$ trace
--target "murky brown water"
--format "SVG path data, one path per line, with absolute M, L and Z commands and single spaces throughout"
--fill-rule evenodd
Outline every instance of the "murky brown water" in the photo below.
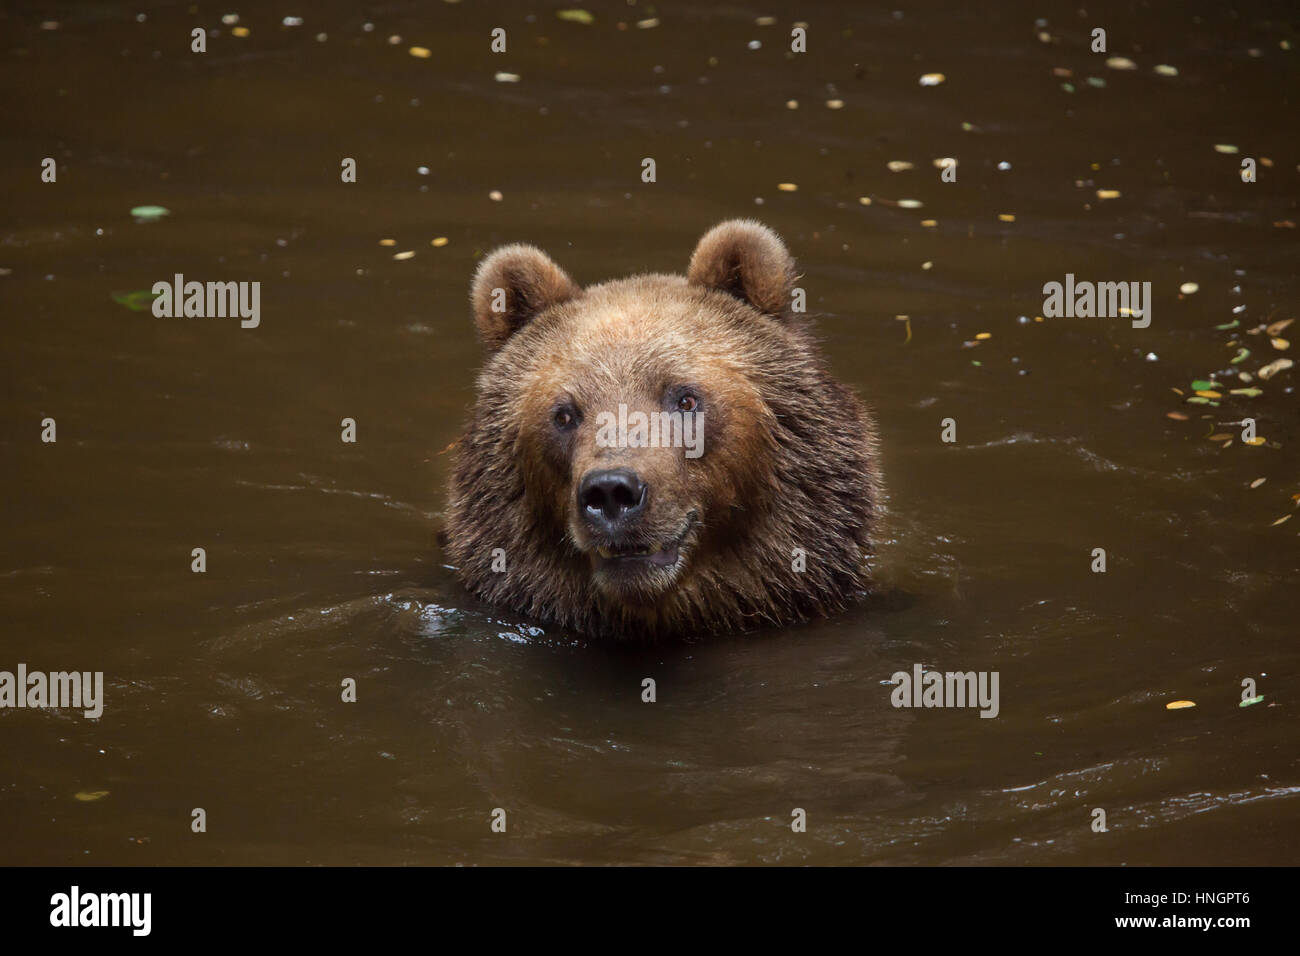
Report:
M 107 702 L 98 722 L 64 711 L 0 710 L 0 861 L 11 863 L 1296 863 L 1299 846 L 1297 546 L 1300 470 L 1294 368 L 1249 387 L 1234 376 L 1291 354 L 1244 330 L 1297 315 L 1297 20 L 1287 4 L 1161 12 L 1116 5 L 1061 12 L 1022 2 L 904 13 L 807 1 L 808 54 L 787 56 L 792 18 L 766 8 L 614 5 L 587 26 L 518 4 L 327 4 L 309 8 L 25 3 L 1 17 L 4 219 L 0 226 L 3 416 L 0 670 L 103 670 Z M 819 625 L 652 650 L 588 646 L 474 602 L 456 584 L 436 545 L 448 461 L 479 362 L 465 292 L 478 255 L 505 241 L 537 242 L 583 283 L 640 270 L 680 270 L 704 229 L 732 215 L 756 215 L 780 231 L 797 257 L 835 369 L 875 405 L 883 435 L 892 520 L 881 601 Z M 111 299 L 172 277 L 262 283 L 261 326 L 243 330 L 236 319 L 159 319 Z M 1000 672 L 1000 714 L 891 708 L 887 680 L 911 666 Z M 1032 319 L 1043 312 L 1042 285 L 1070 274 L 1098 281 L 1151 281 L 1155 298 L 1149 329 L 1118 319 Z M 1087 45 L 1094 26 L 1136 70 L 1111 69 Z M 1219 406 L 1183 403 L 1197 378 L 1222 384 Z M 134 223 L 128 210 L 151 203 L 172 211 L 159 222 Z M 1249 414 L 1267 443 L 1248 447 L 1233 424 Z M 188 52 L 192 27 L 219 29 L 202 56 Z M 958 183 L 941 183 L 933 159 L 958 157 Z M 1241 158 L 1258 159 L 1258 183 L 1240 182 Z M 658 680 L 658 703 L 640 702 L 641 678 Z M 1238 707 L 1247 676 L 1266 700 Z M 358 183 L 338 181 L 346 156 L 358 159 Z M 495 26 L 507 28 L 508 53 L 488 50 Z M 640 183 L 644 156 L 657 159 L 658 183 Z M 339 701 L 344 677 L 358 680 L 358 703 Z M 358 443 L 340 442 L 342 418 L 357 420 Z M 808 811 L 808 832 L 790 832 L 792 808 Z M 192 548 L 206 548 L 207 573 L 190 572 Z M 207 833 L 190 832 L 192 808 L 207 810 Z M 957 419 L 957 443 L 939 441 L 944 417 Z M 488 829 L 495 807 L 508 812 L 506 835 Z M 45 156 L 57 160 L 57 183 L 39 181 Z M 1092 549 L 1106 549 L 1108 572 L 1091 573 Z M 1109 833 L 1092 832 L 1092 809 L 1106 810 Z M 57 443 L 41 442 L 43 418 L 57 420 Z M 243 39 L 220 20 L 240 11 Z

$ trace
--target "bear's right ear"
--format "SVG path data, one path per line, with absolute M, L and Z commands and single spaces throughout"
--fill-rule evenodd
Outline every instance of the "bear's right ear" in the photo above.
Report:
M 544 252 L 530 245 L 516 244 L 497 249 L 481 263 L 472 282 L 471 298 L 476 326 L 483 344 L 490 353 L 499 349 L 512 335 L 547 308 L 578 297 L 582 291 Z

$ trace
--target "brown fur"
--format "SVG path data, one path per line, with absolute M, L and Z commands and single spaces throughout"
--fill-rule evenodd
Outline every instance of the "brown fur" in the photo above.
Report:
M 476 325 L 489 352 L 478 381 L 478 395 L 452 475 L 447 528 L 448 552 L 464 584 L 479 597 L 539 620 L 603 638 L 685 636 L 806 620 L 844 608 L 865 587 L 880 494 L 873 422 L 855 394 L 830 378 L 805 325 L 788 311 L 795 267 L 777 235 L 756 222 L 735 220 L 719 224 L 701 239 L 690 262 L 689 276 L 643 275 L 580 289 L 542 251 L 521 244 L 500 249 L 480 264 L 472 289 Z M 644 516 L 627 536 L 636 547 L 652 550 L 687 528 L 675 566 L 629 582 L 600 569 L 595 547 L 605 540 L 582 521 L 577 488 L 590 469 L 632 468 L 650 488 Z M 700 398 L 705 453 L 691 460 L 681 448 L 611 448 L 596 445 L 596 413 L 619 405 L 654 412 L 686 385 Z M 556 407 L 579 408 L 582 418 L 566 432 L 555 424 Z M 494 289 L 505 289 L 505 312 L 491 311 Z M 505 549 L 506 571 L 491 569 L 496 548 Z M 795 548 L 806 551 L 806 569 L 793 570 Z

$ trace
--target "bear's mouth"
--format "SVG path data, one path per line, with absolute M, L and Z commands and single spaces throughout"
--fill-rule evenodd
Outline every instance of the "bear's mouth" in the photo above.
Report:
M 671 539 L 653 547 L 642 549 L 615 549 L 603 547 L 595 548 L 598 567 L 622 570 L 634 570 L 638 568 L 661 568 L 666 569 L 675 567 L 680 560 L 682 547 L 696 520 L 696 515 L 692 511 L 680 532 Z
M 650 565 L 660 567 L 670 567 L 676 563 L 680 556 L 679 543 L 664 546 L 653 552 L 615 552 L 602 548 L 597 549 L 598 556 L 606 563 L 621 563 L 643 561 Z

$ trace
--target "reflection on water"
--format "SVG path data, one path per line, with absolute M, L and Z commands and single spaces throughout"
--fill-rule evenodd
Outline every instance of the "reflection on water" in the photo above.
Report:
M 64 20 L 28 3 L 5 15 L 5 221 L 0 228 L 4 393 L 0 668 L 104 670 L 107 711 L 97 723 L 60 711 L 0 710 L 8 768 L 0 787 L 6 862 L 175 863 L 1291 863 L 1296 859 L 1295 570 L 1297 469 L 1294 370 L 1258 376 L 1292 332 L 1251 332 L 1296 314 L 1295 24 L 1287 11 L 1106 12 L 1111 49 L 1138 67 L 1118 70 L 1087 50 L 1091 19 L 1048 20 L 1030 4 L 899 14 L 805 3 L 810 53 L 785 56 L 790 22 L 757 26 L 758 11 L 662 4 L 581 25 L 518 5 L 389 4 L 371 19 L 328 1 L 293 28 L 261 9 L 240 11 L 241 38 L 215 13 L 166 4 L 74 6 Z M 682 271 L 695 239 L 719 218 L 753 214 L 779 230 L 796 256 L 835 371 L 871 402 L 882 425 L 890 520 L 879 599 L 818 625 L 656 648 L 596 646 L 477 603 L 457 586 L 436 543 L 448 462 L 479 364 L 465 293 L 478 256 L 505 241 L 535 241 L 583 283 L 640 270 Z M 179 273 L 201 281 L 261 281 L 261 321 L 155 318 L 112 299 Z M 1107 318 L 1041 320 L 1043 284 L 1065 276 L 1153 283 L 1155 320 L 1143 331 Z M 890 707 L 889 676 L 913 666 L 1001 674 L 1001 715 Z M 194 23 L 214 29 L 205 55 L 187 52 Z M 171 211 L 157 222 L 133 222 L 130 209 L 154 203 Z M 1265 701 L 1239 708 L 1242 678 L 1254 678 Z M 932 160 L 957 157 L 958 182 L 942 183 Z M 509 53 L 488 53 L 489 31 L 508 29 Z M 1258 182 L 1240 182 L 1241 157 L 1259 159 Z M 209 833 L 188 832 L 193 807 L 207 809 Z M 40 157 L 57 160 L 57 183 L 39 182 Z M 644 156 L 657 158 L 658 183 L 639 182 Z M 337 179 L 344 156 L 358 160 L 357 183 Z M 338 441 L 342 418 L 357 421 L 358 443 Z M 507 837 L 488 829 L 496 807 L 508 812 Z M 43 418 L 57 420 L 57 443 L 39 441 Z M 1091 832 L 1095 807 L 1105 808 L 1110 833 Z M 206 572 L 190 573 L 194 547 L 206 549 Z M 1107 573 L 1091 573 L 1094 548 L 1106 549 Z M 791 832 L 793 809 L 807 811 L 807 833 Z M 1248 415 L 1265 443 L 1239 440 Z M 951 416 L 958 442 L 938 440 Z

